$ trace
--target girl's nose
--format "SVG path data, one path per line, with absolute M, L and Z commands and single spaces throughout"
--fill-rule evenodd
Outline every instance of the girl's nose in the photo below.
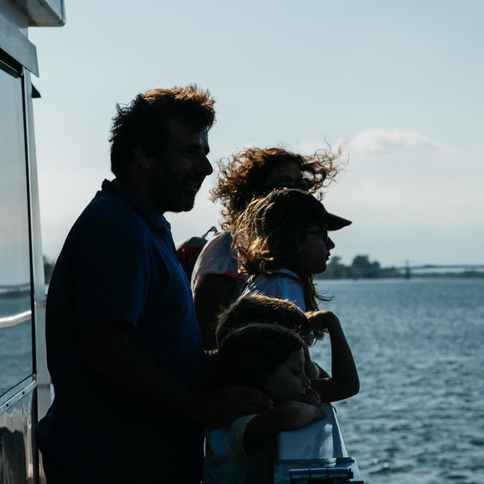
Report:
M 304 372 L 303 374 L 303 384 L 304 388 L 308 388 L 310 386 L 311 382 L 310 380 Z

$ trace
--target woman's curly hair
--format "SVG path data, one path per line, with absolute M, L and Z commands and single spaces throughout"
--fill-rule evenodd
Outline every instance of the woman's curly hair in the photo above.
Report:
M 224 207 L 222 214 L 224 218 L 223 228 L 227 229 L 233 226 L 237 217 L 253 199 L 267 193 L 266 181 L 269 174 L 277 165 L 287 162 L 294 162 L 299 166 L 302 177 L 302 181 L 310 193 L 315 194 L 318 198 L 322 198 L 321 189 L 331 183 L 340 170 L 339 160 L 343 151 L 340 147 L 335 153 L 331 152 L 331 148 L 317 150 L 311 155 L 306 156 L 294 153 L 278 147 L 267 148 L 263 149 L 252 147 L 240 151 L 228 158 L 221 159 L 218 163 L 219 170 L 216 187 L 211 191 L 212 201 L 220 200 Z

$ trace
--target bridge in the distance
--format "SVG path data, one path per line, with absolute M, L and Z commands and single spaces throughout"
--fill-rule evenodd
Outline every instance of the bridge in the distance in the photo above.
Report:
M 406 278 L 410 278 L 412 274 L 412 271 L 429 270 L 435 269 L 439 270 L 443 270 L 447 269 L 451 270 L 476 271 L 480 269 L 484 269 L 484 264 L 427 264 L 411 265 L 409 261 L 406 261 L 405 266 L 401 267 L 396 267 L 397 270 L 404 271 Z

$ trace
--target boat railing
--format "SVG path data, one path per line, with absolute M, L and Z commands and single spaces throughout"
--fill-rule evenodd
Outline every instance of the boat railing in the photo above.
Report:
M 303 428 L 279 433 L 277 440 L 277 456 L 274 471 L 274 484 L 305 483 L 330 483 L 337 484 L 342 483 L 363 484 L 364 482 L 355 459 L 349 456 L 339 425 L 334 407 L 329 403 L 323 404 L 326 415 L 324 419 L 315 421 Z

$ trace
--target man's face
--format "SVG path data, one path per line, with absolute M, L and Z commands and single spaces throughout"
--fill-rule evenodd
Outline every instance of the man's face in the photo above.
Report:
M 169 134 L 166 146 L 156 159 L 154 165 L 149 171 L 148 183 L 150 195 L 156 206 L 162 213 L 169 211 L 175 212 L 188 211 L 193 208 L 195 197 L 205 177 L 214 171 L 207 157 L 209 152 L 208 135 L 207 130 L 199 131 L 180 121 L 171 120 L 165 124 Z

